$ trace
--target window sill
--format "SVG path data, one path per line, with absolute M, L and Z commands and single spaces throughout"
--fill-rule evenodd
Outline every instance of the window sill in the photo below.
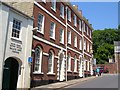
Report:
M 11 38 L 11 39 L 17 41 L 22 42 L 22 40 L 18 38 L 12 37 Z
M 47 75 L 55 75 L 55 73 L 49 72 L 48 71 Z
M 61 18 L 64 19 L 64 16 L 60 15 Z
M 74 73 L 79 73 L 76 71 L 74 71 Z
M 64 45 L 64 42 L 60 42 L 60 44 Z
M 42 72 L 33 72 L 33 74 L 45 74 Z
M 55 13 L 56 11 L 57 10 L 51 7 L 51 8 Z
M 67 70 L 67 72 L 73 72 L 71 70 Z
M 69 45 L 71 45 L 71 42 L 68 42 Z
M 55 40 L 55 38 L 54 37 L 50 37 L 50 39 Z
M 44 32 L 40 32 L 38 29 L 37 32 L 44 35 Z

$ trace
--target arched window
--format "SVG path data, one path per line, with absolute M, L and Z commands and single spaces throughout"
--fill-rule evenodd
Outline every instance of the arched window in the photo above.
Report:
M 41 69 L 42 57 L 42 49 L 40 47 L 36 47 L 38 48 L 35 48 L 35 59 L 34 72 L 38 72 L 41 73 Z
M 53 66 L 54 60 L 54 55 L 53 51 L 50 51 L 49 53 L 48 66 L 48 73 L 53 73 L 53 68 L 54 64 Z
M 69 52 L 67 59 L 67 64 L 68 68 L 67 66 L 69 72 L 71 69 L 71 56 Z

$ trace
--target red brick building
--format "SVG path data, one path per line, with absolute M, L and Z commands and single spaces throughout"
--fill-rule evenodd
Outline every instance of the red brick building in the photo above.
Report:
M 34 27 L 38 27 L 38 30 L 34 31 L 33 39 L 32 52 L 33 61 L 31 71 L 31 85 L 33 86 L 37 86 L 42 84 L 53 83 L 51 82 L 61 81 L 83 77 L 92 74 L 92 64 L 91 66 L 92 58 L 92 52 L 91 54 L 92 46 L 92 37 L 91 39 L 92 32 L 92 28 L 87 19 L 86 19 L 82 16 L 82 12 L 78 10 L 76 6 L 72 6 L 70 3 L 64 2 L 46 2 L 45 0 L 41 2 L 38 2 L 34 1 L 34 7 L 33 11 L 34 21 Z

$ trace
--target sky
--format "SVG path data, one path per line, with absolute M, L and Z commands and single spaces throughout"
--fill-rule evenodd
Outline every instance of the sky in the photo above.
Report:
M 84 15 L 89 21 L 89 23 L 91 23 L 93 28 L 95 29 L 93 30 L 102 30 L 106 28 L 117 28 L 118 26 L 118 2 L 71 2 L 71 4 L 76 5 L 78 5 L 78 9 L 81 10 L 82 10 L 83 17 Z

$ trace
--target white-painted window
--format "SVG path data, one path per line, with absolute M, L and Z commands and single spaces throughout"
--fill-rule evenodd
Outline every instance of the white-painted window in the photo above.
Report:
M 89 29 L 87 25 L 87 35 L 89 35 Z
M 71 11 L 68 7 L 67 14 L 67 18 L 70 22 L 71 20 Z
M 86 50 L 86 40 L 84 38 L 84 50 Z
M 51 51 L 49 52 L 48 65 L 48 73 L 53 73 L 54 61 L 54 55 L 53 51 Z
M 79 21 L 79 29 L 81 32 L 82 28 L 82 23 L 80 19 Z
M 71 31 L 68 31 L 67 37 L 68 39 L 68 44 L 71 44 Z
M 75 34 L 74 39 L 74 47 L 77 47 L 77 36 Z
M 64 6 L 61 2 L 60 9 L 60 15 L 63 19 L 64 17 Z
M 82 49 L 82 38 L 80 38 L 80 40 L 79 47 L 81 51 Z
M 77 57 L 75 55 L 74 60 L 74 72 L 77 72 Z
M 13 19 L 12 34 L 12 37 L 18 38 L 19 40 L 20 36 L 21 25 L 21 21 L 17 20 L 18 19 Z
M 91 33 L 92 33 L 90 29 L 90 37 L 90 39 L 92 34 Z
M 56 24 L 53 22 L 51 22 L 50 27 L 50 38 L 55 39 L 55 30 Z
M 51 0 L 51 7 L 55 12 L 56 10 L 56 0 Z
M 88 42 L 87 44 L 87 52 L 89 52 L 90 48 L 90 46 Z
M 87 71 L 91 70 L 90 69 L 90 62 L 88 60 L 87 65 L 88 63 L 87 67 Z
M 85 23 L 83 23 L 84 33 L 85 31 Z
M 60 32 L 60 43 L 64 44 L 64 31 L 61 27 Z
M 40 14 L 38 16 L 38 32 L 42 33 L 43 35 L 44 33 L 44 17 L 45 19 L 44 15 Z
M 40 47 L 36 47 L 38 48 L 35 48 L 35 61 L 34 72 L 41 73 L 41 69 L 42 59 L 42 49 Z
M 73 19 L 74 21 L 74 26 L 77 26 L 77 18 L 75 14 L 74 15 Z
M 69 52 L 67 59 L 67 64 L 68 68 L 67 66 L 69 72 L 70 70 L 71 72 L 71 56 Z

